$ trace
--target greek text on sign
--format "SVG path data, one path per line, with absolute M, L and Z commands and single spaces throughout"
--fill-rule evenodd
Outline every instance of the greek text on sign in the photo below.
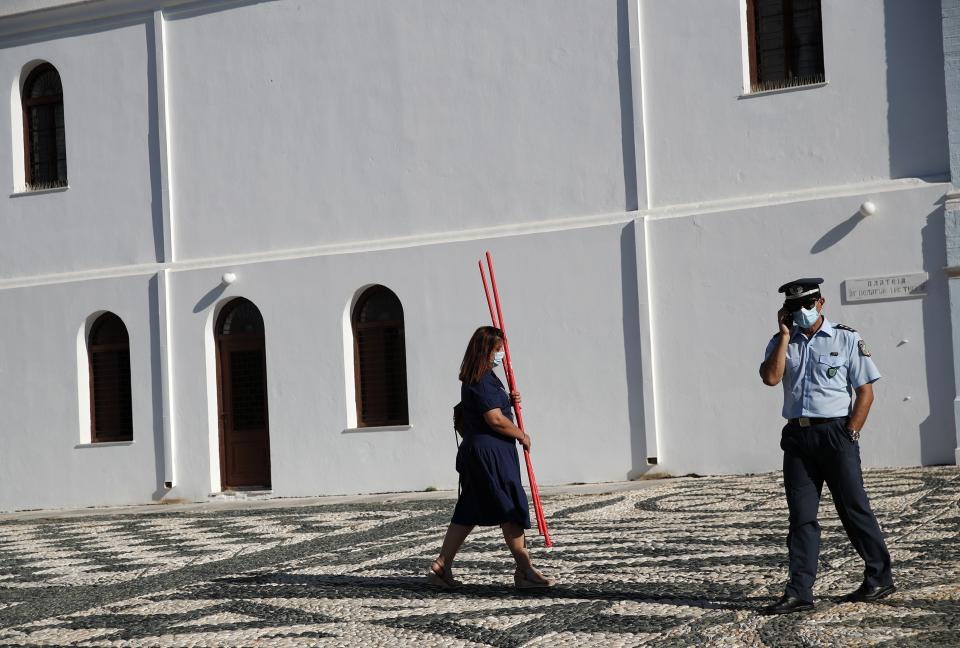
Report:
M 917 297 L 926 295 L 928 278 L 928 274 L 924 272 L 902 275 L 898 275 L 858 279 L 849 279 L 844 282 L 847 302 L 874 300 L 899 299 Z

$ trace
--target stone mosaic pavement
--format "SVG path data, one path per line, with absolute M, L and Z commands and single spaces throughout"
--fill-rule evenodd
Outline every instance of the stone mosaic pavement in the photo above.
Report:
M 508 587 L 513 571 L 496 529 L 475 533 L 458 559 L 458 576 L 467 584 L 457 593 L 435 592 L 421 578 L 437 548 L 453 505 L 449 499 L 414 499 L 230 508 L 209 505 L 178 510 L 158 506 L 148 512 L 103 511 L 92 515 L 26 519 L 21 516 L 0 517 L 0 646 L 501 646 L 960 646 L 960 469 L 950 468 L 868 471 L 866 485 L 892 550 L 899 592 L 877 604 L 848 604 L 831 600 L 860 584 L 861 564 L 844 537 L 828 496 L 821 511 L 824 541 L 817 610 L 802 616 L 763 617 L 755 610 L 780 594 L 785 572 L 785 508 L 779 475 L 664 480 L 652 487 L 602 494 L 545 494 L 543 500 L 556 546 L 549 552 L 533 541 L 538 565 L 563 583 L 550 592 L 520 595 Z

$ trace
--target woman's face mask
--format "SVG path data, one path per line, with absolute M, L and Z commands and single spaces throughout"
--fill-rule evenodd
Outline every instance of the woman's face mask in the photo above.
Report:
M 493 361 L 493 366 L 496 367 L 501 365 L 505 356 L 505 352 L 501 350 L 502 351 L 495 351 Z
M 819 317 L 819 313 L 815 305 L 811 308 L 802 308 L 794 313 L 793 316 L 794 323 L 803 330 L 807 330 L 814 326 Z

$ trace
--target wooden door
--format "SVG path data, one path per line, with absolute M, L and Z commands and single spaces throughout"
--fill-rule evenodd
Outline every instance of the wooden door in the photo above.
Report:
M 228 303 L 218 321 L 217 334 L 221 464 L 222 485 L 224 489 L 239 487 L 258 487 L 267 488 L 271 486 L 265 345 L 262 319 L 255 305 L 243 298 Z

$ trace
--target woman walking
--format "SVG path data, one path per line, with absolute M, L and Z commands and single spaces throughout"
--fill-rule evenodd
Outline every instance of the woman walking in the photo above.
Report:
M 555 585 L 554 579 L 546 577 L 533 568 L 526 546 L 524 532 L 530 525 L 527 497 L 522 487 L 516 441 L 529 451 L 531 438 L 514 425 L 510 402 L 520 402 L 519 392 L 508 393 L 492 369 L 501 364 L 504 356 L 502 330 L 485 325 L 477 329 L 469 341 L 460 369 L 463 440 L 457 453 L 456 468 L 460 475 L 461 491 L 438 558 L 431 564 L 427 578 L 430 583 L 443 589 L 450 589 L 461 584 L 451 575 L 454 557 L 474 526 L 500 525 L 506 543 L 516 563 L 515 584 L 518 589 L 546 588 Z

